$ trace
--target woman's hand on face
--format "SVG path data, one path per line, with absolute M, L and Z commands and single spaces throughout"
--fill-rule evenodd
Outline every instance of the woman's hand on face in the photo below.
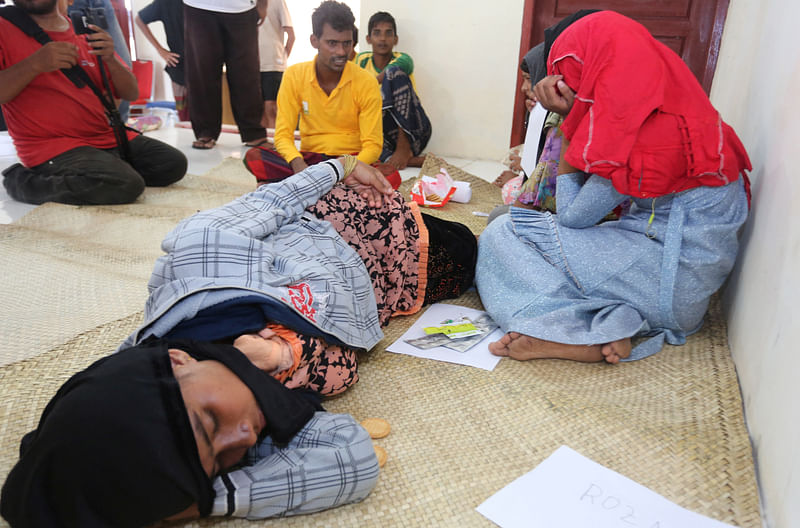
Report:
M 277 338 L 275 333 L 270 328 L 264 328 L 258 332 L 249 334 L 244 334 L 238 337 L 234 341 L 233 346 L 240 350 L 256 367 L 268 373 L 272 372 L 279 367 L 282 356 L 280 338 Z
M 350 174 L 342 181 L 346 186 L 356 191 L 369 203 L 370 207 L 380 207 L 383 203 L 384 198 L 391 196 L 394 191 L 391 185 L 378 169 L 362 162 L 358 161 L 356 166 Z
M 574 102 L 575 94 L 563 80 L 563 76 L 559 75 L 552 75 L 544 78 L 535 85 L 533 89 L 535 95 L 539 103 L 546 109 L 564 116 L 568 114 Z

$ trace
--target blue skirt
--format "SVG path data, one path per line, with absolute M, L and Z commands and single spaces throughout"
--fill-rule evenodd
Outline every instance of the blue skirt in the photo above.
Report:
M 711 295 L 718 290 L 733 267 L 738 249 L 738 232 L 749 212 L 743 184 L 740 179 L 723 187 L 702 187 L 654 199 L 634 199 L 630 212 L 618 220 L 582 229 L 569 228 L 559 224 L 557 215 L 517 208 L 493 221 L 480 236 L 476 280 L 480 296 L 487 311 L 505 332 L 515 332 L 558 343 L 587 345 L 602 344 L 633 336 L 656 337 L 636 347 L 629 359 L 638 359 L 659 351 L 665 340 L 671 344 L 684 344 L 686 336 L 700 329 Z

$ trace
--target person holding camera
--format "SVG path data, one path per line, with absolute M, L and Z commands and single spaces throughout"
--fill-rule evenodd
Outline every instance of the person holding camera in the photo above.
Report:
M 58 0 L 15 0 L 16 6 L 4 7 L 0 17 L 0 101 L 20 162 L 3 171 L 3 183 L 9 195 L 16 200 L 36 204 L 51 201 L 78 205 L 130 203 L 143 192 L 145 186 L 165 186 L 179 180 L 186 174 L 187 160 L 178 149 L 123 128 L 113 98 L 135 100 L 138 95 L 137 80 L 115 53 L 113 38 L 96 23 L 103 19 L 86 13 L 73 17 L 73 24 L 58 9 Z M 43 34 L 25 30 L 20 26 L 32 22 Z
M 67 8 L 67 17 L 80 16 L 81 13 L 88 12 L 98 13 L 106 23 L 97 24 L 110 34 L 114 43 L 114 50 L 118 57 L 130 70 L 132 63 L 129 48 L 112 4 L 110 0 L 71 0 Z M 118 103 L 118 109 L 123 122 L 127 122 L 129 115 L 130 101 L 122 99 Z

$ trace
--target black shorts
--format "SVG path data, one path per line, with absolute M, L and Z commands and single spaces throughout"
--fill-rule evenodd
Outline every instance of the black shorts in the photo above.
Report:
M 279 71 L 271 71 L 265 72 L 260 72 L 261 78 L 261 85 L 262 97 L 264 101 L 275 101 L 277 97 L 278 91 L 282 80 L 283 72 Z

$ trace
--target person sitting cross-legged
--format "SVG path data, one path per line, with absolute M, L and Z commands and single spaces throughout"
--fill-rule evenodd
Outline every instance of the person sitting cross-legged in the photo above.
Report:
M 375 163 L 380 157 L 383 137 L 380 90 L 373 77 L 348 60 L 353 46 L 354 17 L 348 5 L 330 0 L 326 0 L 313 13 L 311 43 L 318 52 L 314 60 L 293 65 L 286 69 L 277 96 L 278 111 L 274 136 L 274 150 L 263 146 L 248 150 L 245 156 L 245 165 L 260 182 L 279 181 L 320 161 L 344 154 L 356 155 L 360 161 L 369 164 Z M 300 151 L 296 147 L 294 137 L 299 117 Z
M 485 309 L 506 334 L 488 347 L 492 353 L 518 360 L 551 359 L 615 363 L 643 358 L 659 351 L 664 343 L 679 345 L 701 328 L 710 299 L 733 269 L 739 246 L 738 235 L 749 214 L 749 159 L 740 139 L 712 105 L 696 78 L 677 54 L 654 38 L 642 24 L 610 10 L 585 15 L 560 30 L 544 51 L 548 74 L 533 86 L 537 104 L 563 116 L 561 157 L 557 169 L 555 213 L 512 206 L 509 214 L 500 215 L 481 233 L 476 284 Z M 614 220 L 604 221 L 607 215 L 626 201 L 631 205 Z
M 144 527 L 159 521 L 203 516 L 232 516 L 253 519 L 309 513 L 365 499 L 377 482 L 379 467 L 369 434 L 349 415 L 325 413 L 316 399 L 286 388 L 252 363 L 241 351 L 230 345 L 183 340 L 151 340 L 103 358 L 70 378 L 57 392 L 43 412 L 36 429 L 22 438 L 19 459 L 3 484 L 0 509 L 3 518 L 14 528 L 65 526 Z
M 379 170 L 347 155 L 315 164 L 282 181 L 264 185 L 222 207 L 197 214 L 179 224 L 161 244 L 168 254 L 158 259 L 149 283 L 150 292 L 142 327 L 129 337 L 124 346 L 138 345 L 148 338 L 190 339 L 231 344 L 244 352 L 254 363 L 288 387 L 309 389 L 325 397 L 339 394 L 358 381 L 358 352 L 373 347 L 382 337 L 381 329 L 395 316 L 415 313 L 424 305 L 460 295 L 473 283 L 477 246 L 476 238 L 466 226 L 421 213 L 417 205 L 393 190 Z M 375 196 L 362 190 L 381 189 Z
M 378 463 L 368 434 L 351 416 L 324 414 L 319 406 L 320 397 L 339 393 L 355 382 L 355 349 L 369 349 L 384 337 L 380 329 L 394 315 L 416 312 L 423 304 L 462 294 L 473 282 L 477 241 L 465 226 L 426 216 L 394 190 L 378 170 L 347 156 L 316 164 L 283 181 L 263 186 L 219 208 L 201 212 L 182 221 L 162 242 L 166 254 L 158 259 L 152 276 L 144 323 L 115 353 L 71 378 L 50 401 L 35 431 L 23 438 L 20 458 L 3 486 L 0 513 L 15 528 L 47 526 L 144 526 L 163 519 L 202 515 L 234 516 L 252 519 L 310 513 L 366 498 L 378 479 Z
M 431 137 L 432 129 L 430 121 L 423 108 L 418 96 L 413 75 L 414 66 L 412 58 L 408 54 L 394 51 L 398 38 L 395 19 L 390 13 L 381 11 L 374 14 L 369 19 L 366 40 L 372 46 L 372 50 L 359 53 L 355 59 L 357 64 L 374 75 L 380 84 L 383 103 L 383 150 L 380 157 L 381 161 L 398 169 L 403 169 L 407 166 L 420 167 L 424 160 L 422 153 Z

